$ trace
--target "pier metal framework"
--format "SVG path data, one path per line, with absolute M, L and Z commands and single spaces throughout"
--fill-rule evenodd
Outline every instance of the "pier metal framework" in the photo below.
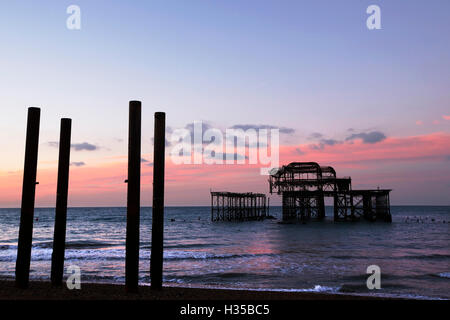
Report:
M 325 197 L 332 197 L 334 202 L 334 221 L 354 221 L 364 218 L 371 221 L 380 220 L 391 222 L 389 197 L 390 189 L 380 189 L 352 190 L 351 177 L 337 177 L 336 172 L 332 166 L 321 166 L 315 162 L 294 162 L 271 171 L 269 178 L 270 193 L 276 193 L 282 195 L 282 203 L 283 221 L 298 219 L 304 221 L 314 218 L 321 219 L 325 218 Z
M 267 199 L 265 194 L 255 193 L 215 192 L 211 192 L 211 221 L 238 221 L 257 220 L 264 219 L 267 214 L 268 206 Z

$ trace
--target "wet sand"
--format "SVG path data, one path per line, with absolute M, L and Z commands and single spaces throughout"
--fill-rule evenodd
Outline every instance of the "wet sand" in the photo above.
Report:
M 332 294 L 305 292 L 278 292 L 258 291 L 192 288 L 172 287 L 165 287 L 159 291 L 153 290 L 147 286 L 141 286 L 138 293 L 127 293 L 123 285 L 91 283 L 82 283 L 80 290 L 70 290 L 65 286 L 61 288 L 53 288 L 49 282 L 42 282 L 36 281 L 30 282 L 29 289 L 20 289 L 15 287 L 14 281 L 0 281 L 0 300 L 170 300 L 186 301 L 193 300 L 304 300 L 393 300 L 390 298 L 384 298 L 338 294 Z

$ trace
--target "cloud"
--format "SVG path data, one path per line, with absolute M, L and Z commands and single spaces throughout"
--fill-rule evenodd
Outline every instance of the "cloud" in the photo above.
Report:
M 418 119 L 415 123 L 417 124 L 415 125 L 422 126 L 423 125 L 423 121 L 419 120 Z
M 320 142 L 325 145 L 329 145 L 332 146 L 342 142 L 339 141 L 334 139 L 322 139 Z
M 363 143 L 368 144 L 373 144 L 385 140 L 386 138 L 385 134 L 379 131 L 373 131 L 368 133 L 364 132 L 358 133 L 354 133 L 347 137 L 345 141 L 351 144 L 353 140 L 361 139 Z M 316 143 L 308 145 L 308 148 L 312 150 L 322 150 L 328 146 L 334 146 L 345 143 L 344 141 L 331 138 L 324 138 L 323 134 L 316 132 L 310 135 L 307 139 L 319 139 Z M 348 129 L 347 132 L 354 132 L 354 129 Z
M 445 120 L 450 121 L 450 115 L 444 115 L 441 117 Z
M 71 148 L 72 148 L 76 151 L 84 151 L 82 150 L 89 151 L 94 151 L 100 149 L 100 147 L 86 142 L 82 142 L 84 143 L 79 143 L 71 144 Z M 46 143 L 51 147 L 58 148 L 59 146 L 59 142 L 55 141 L 50 141 Z
M 99 149 L 99 147 L 95 145 L 85 142 L 81 143 L 72 144 L 71 147 L 76 151 L 94 151 Z
M 313 140 L 322 138 L 323 136 L 323 134 L 316 132 L 312 133 L 311 133 L 309 137 L 309 139 Z
M 296 148 L 295 151 L 296 154 L 299 155 L 304 155 L 307 153 L 303 151 L 299 148 Z
M 225 161 L 229 158 L 229 159 L 234 161 L 243 160 L 247 160 L 250 158 L 246 155 L 242 155 L 238 153 L 223 153 L 221 152 L 218 154 L 217 155 L 216 154 L 215 151 L 211 151 L 211 152 L 204 155 L 204 158 L 209 159 L 215 159 L 216 156 L 218 157 L 216 158 L 222 158 L 224 162 Z
M 355 166 L 364 164 L 365 165 L 373 164 L 378 166 L 384 163 L 403 162 L 415 162 L 419 163 L 432 162 L 444 162 L 450 161 L 450 155 L 448 151 L 448 146 L 450 142 L 450 134 L 438 133 L 424 135 L 398 138 L 392 137 L 388 137 L 379 143 L 373 144 L 365 143 L 361 140 L 350 143 L 342 143 L 322 150 L 312 149 L 310 145 L 286 146 L 280 146 L 280 163 L 284 164 L 294 161 L 298 161 L 298 155 L 295 150 L 298 148 L 307 152 L 308 158 L 319 163 L 328 164 L 342 164 Z
M 177 143 L 181 143 L 182 141 L 186 139 L 191 141 L 190 143 L 192 144 L 194 140 L 194 123 L 187 123 L 184 128 L 176 128 L 175 130 L 171 128 L 166 127 L 166 131 L 170 134 L 176 133 L 178 135 L 182 132 L 183 136 L 178 136 L 178 140 L 177 141 L 170 141 L 166 138 L 165 146 L 170 147 Z M 212 128 L 211 125 L 206 122 L 202 121 L 198 121 L 201 123 L 202 129 L 202 134 L 204 134 L 208 129 Z M 152 143 L 154 143 L 154 138 L 152 138 Z M 188 132 L 184 131 L 180 131 L 184 129 Z M 168 137 L 171 139 L 172 140 L 172 137 Z M 205 144 L 204 140 L 202 143 Z
M 142 158 L 141 159 L 141 163 L 145 163 L 146 166 L 153 167 L 153 162 L 150 161 L 146 159 Z
M 240 125 L 234 125 L 230 128 L 233 129 L 241 129 L 245 131 L 251 129 L 259 130 L 260 129 L 268 129 L 266 130 L 275 129 L 279 129 L 279 132 L 285 134 L 291 134 L 295 133 L 295 129 L 286 127 L 278 127 L 270 125 L 256 125 L 246 124 L 242 124 Z
M 443 132 L 418 136 L 400 137 L 388 137 L 378 144 L 367 144 L 360 140 L 349 143 L 341 143 L 317 152 L 309 149 L 308 144 L 280 145 L 280 165 L 302 160 L 296 149 L 307 152 L 307 161 L 315 161 L 322 165 L 333 165 L 340 175 L 351 175 L 358 182 L 368 183 L 372 187 L 379 184 L 396 190 L 396 194 L 400 192 L 411 193 L 411 198 L 423 196 L 424 190 L 433 195 L 444 184 L 448 187 L 449 179 L 449 172 L 445 170 L 449 160 L 450 133 Z M 167 157 L 166 168 L 166 202 L 171 205 L 201 205 L 209 203 L 209 188 L 228 190 L 267 192 L 267 177 L 259 174 L 261 165 L 176 165 Z M 126 186 L 123 182 L 126 178 L 127 163 L 125 154 L 120 161 L 88 164 L 71 177 L 71 205 L 84 206 L 102 205 L 107 206 L 119 206 L 126 202 Z M 0 171 L 0 205 L 20 206 L 21 174 L 4 175 Z M 36 203 L 41 206 L 49 206 L 54 203 L 57 167 L 40 169 L 40 185 Z M 142 165 L 142 186 L 145 192 L 151 194 L 152 180 L 151 162 Z M 151 205 L 151 197 L 143 200 L 146 205 Z M 389 179 L 398 179 L 402 181 L 400 186 Z M 362 175 L 370 175 L 367 179 Z M 437 198 L 443 196 L 438 193 Z
M 374 131 L 367 133 L 363 133 L 353 134 L 346 138 L 346 141 L 349 141 L 357 139 L 362 139 L 363 143 L 370 144 L 374 144 L 382 141 L 386 139 L 386 138 L 385 134 L 379 131 Z
M 86 165 L 86 163 L 84 162 L 72 162 L 71 161 L 70 166 L 81 167 Z
M 325 146 L 333 146 L 342 143 L 341 141 L 333 139 L 321 139 L 318 144 L 313 144 L 309 145 L 310 148 L 314 150 L 321 150 L 325 148 Z
M 58 148 L 59 144 L 57 141 L 50 141 L 46 143 L 48 144 L 48 146 L 56 148 Z
M 201 122 L 202 126 L 202 131 L 203 133 L 209 129 L 212 128 L 210 124 L 206 122 L 203 121 Z M 189 130 L 191 134 L 192 137 L 194 133 L 194 123 L 190 123 L 185 126 L 185 129 Z

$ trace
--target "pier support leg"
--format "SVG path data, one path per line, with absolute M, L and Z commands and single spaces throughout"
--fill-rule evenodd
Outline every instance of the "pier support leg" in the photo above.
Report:
M 141 165 L 141 101 L 130 101 L 129 106 L 129 137 L 128 160 L 128 174 L 127 197 L 127 216 L 126 239 L 126 252 L 125 275 L 126 290 L 129 292 L 137 292 L 138 288 L 139 270 L 139 247 L 140 243 L 139 239 L 140 217 L 140 187 Z
M 18 246 L 15 275 L 16 273 L 16 286 L 23 288 L 28 287 L 31 256 L 32 238 L 35 200 L 36 177 L 37 171 L 38 149 L 39 138 L 40 112 L 40 108 L 28 108 L 28 114 L 26 140 L 25 158 L 23 178 L 23 184 L 20 222 L 18 242 Z
M 63 281 L 66 232 L 67 210 L 69 177 L 70 158 L 71 138 L 71 119 L 61 119 L 61 123 L 59 147 L 58 175 L 57 188 L 57 193 L 53 245 L 51 271 L 51 282 L 53 286 L 61 286 Z
M 334 194 L 333 198 L 334 204 L 333 211 L 334 209 L 334 220 L 335 222 L 339 221 L 339 217 L 338 198 L 337 194 Z
M 153 179 L 153 191 L 152 224 L 152 237 L 151 260 L 150 266 L 151 284 L 151 289 L 162 289 L 163 258 L 163 235 L 164 213 L 164 182 L 165 160 L 165 113 L 161 112 L 155 112 L 154 145 L 154 156 Z
M 325 217 L 325 201 L 323 192 L 320 192 L 317 198 L 318 212 L 318 219 L 324 219 Z

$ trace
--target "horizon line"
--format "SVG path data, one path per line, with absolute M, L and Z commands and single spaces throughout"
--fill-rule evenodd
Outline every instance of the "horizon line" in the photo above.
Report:
M 391 207 L 450 207 L 450 204 L 444 204 L 440 205 L 440 204 L 435 205 L 419 204 L 391 204 Z M 127 209 L 127 206 L 68 206 L 68 209 L 93 208 L 122 208 Z M 209 205 L 165 205 L 164 208 L 189 207 L 212 207 Z M 55 209 L 55 207 L 51 207 L 39 206 L 34 209 Z M 0 207 L 0 210 L 5 209 L 21 209 L 21 207 Z M 152 208 L 152 206 L 140 206 L 140 208 Z M 280 205 L 274 205 L 269 207 L 282 207 L 281 203 Z M 325 205 L 325 207 L 333 207 L 333 205 Z

